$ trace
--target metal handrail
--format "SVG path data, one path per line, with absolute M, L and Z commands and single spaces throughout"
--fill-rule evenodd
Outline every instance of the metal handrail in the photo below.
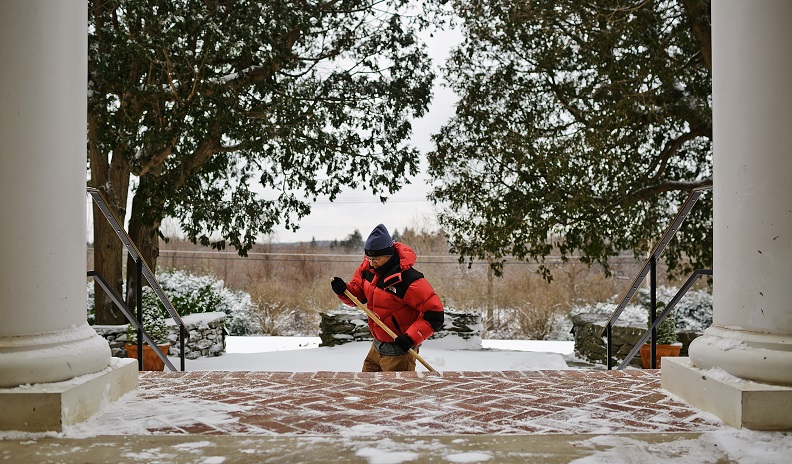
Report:
M 179 328 L 181 370 L 185 371 L 185 360 L 184 351 L 185 339 L 188 335 L 185 324 L 165 294 L 150 268 L 112 210 L 109 207 L 107 201 L 102 192 L 95 188 L 88 186 L 87 191 L 102 212 L 137 265 L 137 290 L 138 322 L 142 321 L 142 285 L 141 276 L 145 278 L 176 324 Z M 141 340 L 142 331 L 138 330 L 138 342 L 139 350 L 142 351 Z M 142 361 L 142 353 L 138 352 L 138 358 Z
M 650 315 L 652 324 L 645 337 L 651 336 L 651 348 L 650 352 L 652 369 L 656 367 L 656 328 L 659 324 L 656 314 L 656 268 L 658 259 L 682 224 L 701 195 L 707 191 L 711 190 L 713 186 L 706 186 L 693 189 L 670 225 L 655 246 L 624 297 L 612 314 L 601 335 L 606 337 L 606 364 L 609 371 L 612 367 L 612 327 L 626 306 L 631 300 L 648 274 L 650 274 Z M 697 270 L 688 280 L 692 286 L 691 280 L 703 274 L 696 274 Z M 640 348 L 641 344 L 636 344 L 635 352 Z M 668 308 L 662 314 L 668 314 Z M 633 352 L 628 361 L 634 356 Z M 690 285 L 687 285 L 686 292 Z M 682 295 L 677 294 L 681 299 Z
M 670 313 L 676 305 L 687 292 L 694 282 L 702 275 L 712 275 L 712 269 L 697 269 L 690 275 L 683 286 L 679 290 L 662 312 L 657 316 L 644 334 L 635 345 L 622 362 L 617 368 L 620 370 L 627 366 L 627 365 L 656 330 L 662 322 Z M 653 359 L 656 358 L 656 353 L 651 355 Z
M 152 347 L 159 358 L 173 371 L 177 370 L 166 356 L 157 348 L 157 344 L 146 331 L 141 322 L 136 319 L 134 314 L 129 309 L 121 298 L 112 290 L 107 282 L 96 270 L 87 272 L 87 277 L 93 277 L 94 281 L 99 284 L 104 291 L 121 311 L 130 323 L 134 325 L 148 344 Z M 138 361 L 140 370 L 142 370 L 142 356 L 138 355 Z

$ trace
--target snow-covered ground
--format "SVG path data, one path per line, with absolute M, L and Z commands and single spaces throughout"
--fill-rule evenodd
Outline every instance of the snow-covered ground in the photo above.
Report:
M 320 337 L 285 337 L 257 336 L 235 337 L 227 337 L 226 353 L 221 356 L 184 361 L 187 371 L 204 370 L 312 372 L 321 371 L 356 372 L 361 370 L 363 360 L 371 346 L 371 342 L 356 342 L 334 347 L 319 347 Z M 479 348 L 476 342 L 464 342 L 458 337 L 448 337 L 443 339 L 426 341 L 418 352 L 428 364 L 438 371 L 473 371 L 538 370 L 546 369 L 555 370 L 568 369 L 564 356 L 572 356 L 574 341 L 484 340 Z M 180 362 L 179 357 L 170 357 L 173 364 L 178 367 Z M 428 370 L 419 363 L 416 371 Z

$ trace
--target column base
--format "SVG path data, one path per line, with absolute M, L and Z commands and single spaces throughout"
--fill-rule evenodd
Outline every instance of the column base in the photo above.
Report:
M 788 335 L 779 335 L 744 331 L 712 326 L 705 330 L 703 336 L 697 338 L 691 342 L 688 352 L 693 364 L 702 369 L 720 368 L 737 377 L 758 382 L 792 387 L 792 338 Z
M 738 428 L 767 431 L 792 431 L 792 387 L 763 384 L 745 380 L 733 376 L 721 369 L 702 370 L 693 365 L 690 358 L 663 358 L 661 374 L 661 384 L 662 388 L 679 397 L 690 405 L 715 415 L 729 425 Z
M 25 385 L 14 388 L 0 388 L 0 402 L 3 406 L 0 410 L 0 431 L 49 432 L 62 432 L 64 427 L 84 421 L 99 411 L 103 404 L 115 401 L 125 394 L 138 389 L 138 376 L 137 365 L 134 360 L 128 359 L 112 358 L 109 367 L 99 372 L 78 377 L 62 382 Z
M 0 380 L 0 388 L 15 387 L 20 385 L 57 382 L 65 381 L 72 378 L 101 371 L 109 365 L 111 355 L 108 342 L 96 333 L 92 327 L 85 323 L 78 327 L 73 326 L 59 331 L 4 337 L 0 337 L 0 371 L 4 372 Z

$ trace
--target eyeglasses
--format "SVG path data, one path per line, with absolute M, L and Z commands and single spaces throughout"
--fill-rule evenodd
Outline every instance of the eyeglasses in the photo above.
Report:
M 365 256 L 365 260 L 366 259 L 370 262 L 377 262 L 382 259 L 386 259 L 390 257 L 387 256 Z

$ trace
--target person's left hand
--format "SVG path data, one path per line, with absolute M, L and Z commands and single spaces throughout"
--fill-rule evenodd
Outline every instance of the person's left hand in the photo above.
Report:
M 394 343 L 398 346 L 405 351 L 409 351 L 413 346 L 413 341 L 408 335 L 404 334 L 399 336 L 394 339 Z

